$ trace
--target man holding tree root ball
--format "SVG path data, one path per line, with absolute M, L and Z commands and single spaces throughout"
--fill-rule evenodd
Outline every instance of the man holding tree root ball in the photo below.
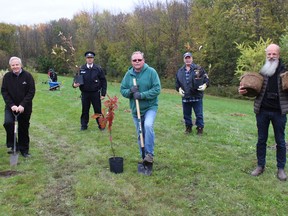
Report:
M 256 115 L 256 119 L 258 132 L 258 140 L 256 146 L 257 166 L 251 173 L 252 176 L 259 176 L 265 171 L 267 142 L 270 122 L 272 123 L 276 143 L 277 173 L 277 178 L 282 181 L 287 181 L 287 176 L 284 170 L 286 162 L 286 153 L 285 130 L 287 119 L 286 115 L 288 112 L 288 93 L 283 90 L 281 84 L 281 75 L 286 71 L 285 67 L 280 58 L 280 47 L 275 44 L 270 44 L 266 49 L 266 61 L 260 72 L 260 73 L 264 78 L 263 84 L 260 93 L 256 97 L 254 103 L 254 111 Z M 240 85 L 238 90 L 239 94 L 244 95 L 248 92 L 245 88 L 243 83 L 240 82 Z

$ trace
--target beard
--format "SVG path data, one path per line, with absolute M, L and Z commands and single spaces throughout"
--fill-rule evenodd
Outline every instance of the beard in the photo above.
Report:
M 277 58 L 273 58 L 275 59 L 266 59 L 266 61 L 262 68 L 261 67 L 260 73 L 265 76 L 271 77 L 275 72 L 277 68 L 279 63 L 279 59 Z

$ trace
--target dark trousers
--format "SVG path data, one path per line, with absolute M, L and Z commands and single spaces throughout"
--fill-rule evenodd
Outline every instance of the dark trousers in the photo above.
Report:
M 89 121 L 90 115 L 89 117 L 89 112 L 91 104 L 92 104 L 94 111 L 94 113 L 98 113 L 101 114 L 101 105 L 100 92 L 98 91 L 96 92 L 82 92 L 81 96 L 82 106 L 82 112 L 80 122 L 81 120 L 81 127 L 87 128 Z M 98 124 L 99 127 L 98 119 L 96 119 L 96 121 Z
M 195 121 L 196 126 L 200 128 L 204 128 L 203 108 L 203 100 L 201 99 L 198 100 L 200 101 L 188 102 L 182 102 L 183 112 L 185 123 L 186 126 L 191 126 L 192 128 L 192 108 L 194 111 L 196 119 L 196 123 Z
M 23 153 L 29 153 L 29 142 L 30 144 L 29 131 L 31 113 L 24 113 L 26 112 L 19 114 L 17 118 L 18 120 L 18 135 L 16 149 Z M 13 147 L 14 145 L 14 127 L 15 117 L 10 109 L 5 109 L 4 123 L 3 125 L 6 131 L 6 144 L 8 148 Z
M 286 163 L 286 151 L 285 132 L 285 128 L 287 120 L 286 114 L 282 115 L 281 113 L 277 112 L 273 112 L 265 111 L 261 110 L 260 113 L 256 114 L 258 133 L 257 152 L 258 166 L 265 166 L 266 162 L 266 151 L 268 135 L 269 126 L 270 122 L 272 123 L 274 134 L 275 141 L 277 145 L 276 146 L 277 167 L 280 168 L 284 168 Z

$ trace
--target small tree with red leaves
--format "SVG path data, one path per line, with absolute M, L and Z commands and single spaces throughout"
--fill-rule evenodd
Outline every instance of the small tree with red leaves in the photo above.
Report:
M 108 95 L 107 94 L 108 98 L 105 102 L 104 100 L 104 107 L 102 110 L 102 114 L 97 113 L 92 116 L 92 118 L 97 119 L 98 117 L 99 124 L 101 128 L 101 129 L 105 129 L 108 123 L 108 127 L 109 137 L 110 143 L 113 155 L 114 158 L 115 156 L 115 150 L 113 146 L 112 139 L 112 126 L 115 114 L 114 112 L 117 108 L 118 110 L 118 97 L 116 96 L 112 97 L 112 98 Z

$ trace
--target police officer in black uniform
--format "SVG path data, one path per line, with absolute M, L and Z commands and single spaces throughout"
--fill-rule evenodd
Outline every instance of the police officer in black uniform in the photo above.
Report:
M 106 93 L 107 89 L 107 83 L 104 72 L 100 66 L 93 63 L 94 61 L 95 53 L 91 51 L 87 51 L 84 55 L 86 58 L 86 64 L 82 65 L 79 72 L 76 76 L 73 83 L 73 87 L 75 88 L 79 87 L 81 91 L 82 108 L 81 121 L 81 130 L 85 130 L 88 128 L 89 116 L 89 112 L 91 104 L 92 104 L 95 113 L 101 113 L 101 100 L 105 98 Z M 99 124 L 98 119 L 96 119 L 99 129 L 101 130 Z

